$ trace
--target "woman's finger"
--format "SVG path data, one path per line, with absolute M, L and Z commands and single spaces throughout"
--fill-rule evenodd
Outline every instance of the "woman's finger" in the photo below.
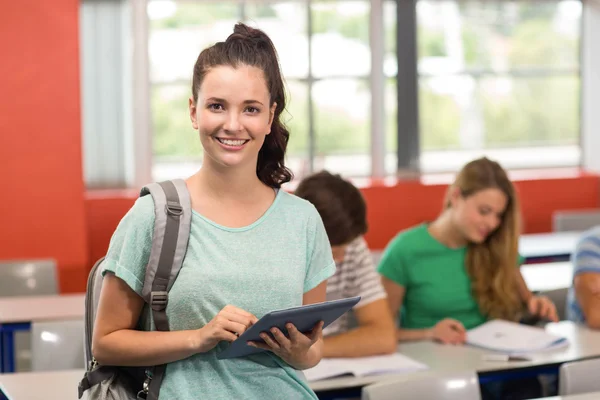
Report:
M 278 344 L 280 348 L 289 349 L 291 344 L 290 340 L 284 335 L 282 331 L 277 328 L 272 328 L 271 331 L 272 334 Z
M 276 350 L 280 349 L 280 347 L 278 343 L 274 340 L 268 334 L 263 332 L 263 333 L 260 334 L 260 336 L 270 348 Z
M 247 344 L 252 347 L 258 348 L 266 350 L 273 350 L 267 344 L 253 341 L 248 341 Z

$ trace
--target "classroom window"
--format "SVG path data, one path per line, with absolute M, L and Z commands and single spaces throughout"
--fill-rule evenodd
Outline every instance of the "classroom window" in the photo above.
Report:
M 479 154 L 487 154 L 498 159 L 508 168 L 564 166 L 578 165 L 580 161 L 580 57 L 579 53 L 582 6 L 580 1 L 534 2 L 480 2 L 432 1 L 419 0 L 417 4 L 417 51 L 420 166 L 423 171 L 455 170 L 465 162 Z
M 335 1 L 241 1 L 218 3 L 179 1 L 152 0 L 148 1 L 149 32 L 150 79 L 152 98 L 153 156 L 154 160 L 153 174 L 155 179 L 169 179 L 179 168 L 179 176 L 191 173 L 201 165 L 201 147 L 188 122 L 187 105 L 192 66 L 198 51 L 229 34 L 234 23 L 240 20 L 264 30 L 272 39 L 277 49 L 288 92 L 288 109 L 282 118 L 291 131 L 287 161 L 297 178 L 324 167 L 346 175 L 365 176 L 370 175 L 370 58 L 369 25 L 370 2 L 363 0 Z M 387 34 L 393 40 L 395 27 L 388 15 Z M 390 62 L 396 60 L 391 49 L 387 54 Z
M 453 171 L 470 159 L 484 154 L 497 159 L 509 168 L 572 166 L 580 163 L 580 58 L 582 2 L 573 0 L 542 2 L 479 1 L 439 1 L 415 0 L 411 2 L 384 1 L 383 9 L 383 42 L 384 111 L 382 119 L 386 174 L 394 174 L 407 166 L 424 172 Z M 373 6 L 368 0 L 310 1 L 305 0 L 200 2 L 181 0 L 148 0 L 150 82 L 153 141 L 153 179 L 163 179 L 190 174 L 202 164 L 202 152 L 196 132 L 190 127 L 187 111 L 192 67 L 200 50 L 229 34 L 234 23 L 240 20 L 264 30 L 270 35 L 278 51 L 288 90 L 288 111 L 282 116 L 291 133 L 286 162 L 298 178 L 323 167 L 348 176 L 371 176 L 372 133 L 371 105 L 374 95 L 369 78 L 381 72 L 371 70 L 370 15 Z M 399 42 L 405 37 L 414 37 L 414 43 Z

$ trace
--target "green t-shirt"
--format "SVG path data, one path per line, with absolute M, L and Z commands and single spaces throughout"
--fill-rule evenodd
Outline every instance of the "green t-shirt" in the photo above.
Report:
M 335 267 L 328 239 L 320 216 L 310 203 L 280 189 L 274 202 L 265 214 L 253 224 L 242 228 L 229 228 L 216 224 L 194 211 L 192 217 L 189 244 L 182 268 L 170 292 L 167 310 L 171 330 L 188 330 L 200 328 L 210 321 L 223 307 L 229 304 L 239 307 L 260 317 L 272 310 L 294 307 L 302 304 L 303 295 L 334 274 Z M 235 359 L 218 360 L 216 354 L 227 345 L 222 342 L 214 350 L 168 364 L 160 392 L 161 400 L 221 399 L 225 400 L 236 399 L 265 400 L 276 396 L 283 399 L 317 399 L 301 374 L 272 353 L 263 353 Z M 146 264 L 149 257 L 154 223 L 154 204 L 150 195 L 139 199 L 120 223 L 111 240 L 104 271 L 110 271 L 123 280 L 137 293 L 141 295 Z
M 485 322 L 487 318 L 481 313 L 471 290 L 471 281 L 465 268 L 466 247 L 453 249 L 442 244 L 430 235 L 426 223 L 398 234 L 387 247 L 378 266 L 379 273 L 406 289 L 399 321 L 404 329 L 423 329 L 431 327 L 444 318 L 458 319 L 468 330 Z

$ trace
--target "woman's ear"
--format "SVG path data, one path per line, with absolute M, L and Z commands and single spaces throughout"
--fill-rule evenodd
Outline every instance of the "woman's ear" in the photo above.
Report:
M 271 130 L 271 127 L 274 119 L 274 115 L 277 105 L 277 104 L 275 101 L 270 108 L 269 113 L 269 121 L 268 125 L 269 131 L 268 129 L 267 135 L 270 134 Z
M 197 112 L 197 108 L 193 98 L 194 97 L 190 96 L 188 103 L 190 119 L 191 119 L 192 125 L 195 130 L 198 130 Z
M 459 188 L 454 186 L 449 189 L 449 206 L 454 208 L 457 204 L 462 198 L 462 194 Z

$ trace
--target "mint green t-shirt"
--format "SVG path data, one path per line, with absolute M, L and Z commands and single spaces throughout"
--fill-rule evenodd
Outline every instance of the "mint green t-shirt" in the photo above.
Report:
M 310 203 L 280 189 L 273 203 L 261 218 L 249 226 L 238 228 L 228 228 L 217 224 L 194 211 L 192 217 L 189 244 L 182 268 L 170 292 L 167 310 L 171 330 L 189 330 L 202 328 L 226 305 L 231 304 L 254 314 L 259 318 L 270 311 L 302 305 L 303 295 L 334 274 L 335 267 L 328 239 L 320 216 Z M 317 399 L 301 374 L 272 353 L 263 353 L 235 359 L 218 360 L 216 354 L 227 345 L 223 341 L 213 350 L 168 364 L 161 388 L 161 400 L 182 400 L 204 398 L 214 400 L 247 399 L 263 400 L 274 397 L 285 399 Z M 127 283 L 135 292 L 141 295 L 146 264 L 150 253 L 154 219 L 154 205 L 151 195 L 140 198 L 121 221 L 111 240 L 104 271 L 110 271 Z
M 443 245 L 429 234 L 426 223 L 398 234 L 387 247 L 378 266 L 379 273 L 405 288 L 405 293 L 401 318 L 401 327 L 408 329 L 423 329 L 431 327 L 444 318 L 450 318 L 458 320 L 468 329 L 475 327 L 486 321 L 486 317 L 480 312 L 471 290 L 471 281 L 466 271 L 465 260 L 467 247 L 453 249 Z

